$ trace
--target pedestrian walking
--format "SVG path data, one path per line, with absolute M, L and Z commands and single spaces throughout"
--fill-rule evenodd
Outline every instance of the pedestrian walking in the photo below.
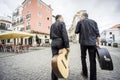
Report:
M 90 68 L 90 80 L 97 80 L 96 75 L 97 77 L 96 70 L 96 43 L 98 47 L 100 44 L 100 37 L 99 30 L 97 24 L 94 20 L 88 18 L 88 14 L 86 13 L 82 13 L 80 17 L 80 21 L 78 21 L 75 32 L 77 34 L 79 34 L 79 41 L 81 49 L 81 57 L 82 69 L 82 73 L 81 73 L 86 79 L 88 76 L 88 71 L 86 61 L 86 57 L 87 51 L 86 53 L 87 49 L 89 54 Z
M 58 55 L 59 50 L 63 48 L 66 48 L 69 52 L 69 41 L 67 33 L 65 24 L 62 16 L 60 15 L 58 15 L 55 17 L 56 21 L 56 22 L 51 25 L 50 34 L 50 38 L 52 41 L 51 46 L 52 52 L 52 56 Z M 53 69 L 51 75 L 52 80 L 58 80 L 58 78 L 53 71 Z

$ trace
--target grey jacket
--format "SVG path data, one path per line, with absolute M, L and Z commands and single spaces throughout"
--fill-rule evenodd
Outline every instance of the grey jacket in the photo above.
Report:
M 85 20 L 80 20 L 77 24 L 75 32 L 77 35 L 79 32 L 79 41 L 81 45 L 86 45 L 91 46 L 94 45 L 92 46 L 96 45 L 96 41 L 97 37 L 100 37 L 99 30 L 97 24 L 94 20 L 88 19 L 83 19 Z

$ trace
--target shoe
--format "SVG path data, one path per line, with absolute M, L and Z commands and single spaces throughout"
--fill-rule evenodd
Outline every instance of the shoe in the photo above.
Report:
M 83 73 L 82 71 L 81 74 L 84 78 L 88 78 L 88 75 Z

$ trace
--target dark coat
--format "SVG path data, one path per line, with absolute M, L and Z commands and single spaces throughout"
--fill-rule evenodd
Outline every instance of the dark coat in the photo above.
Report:
M 52 39 L 52 43 L 51 46 L 54 46 L 64 48 L 69 48 L 69 42 L 68 35 L 66 29 L 65 23 L 58 21 L 56 21 L 56 22 L 52 24 L 50 31 L 50 39 Z
M 97 24 L 94 20 L 88 19 L 83 19 L 85 20 L 80 20 L 77 24 L 75 32 L 77 35 L 79 32 L 79 41 L 81 45 L 88 45 L 93 46 L 91 45 L 96 45 L 96 41 L 97 37 L 100 37 L 99 30 Z

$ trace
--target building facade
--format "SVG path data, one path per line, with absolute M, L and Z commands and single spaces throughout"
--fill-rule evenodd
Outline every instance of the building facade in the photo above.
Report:
M 109 29 L 105 30 L 101 33 L 101 40 L 104 41 L 105 41 L 109 44 L 110 43 L 111 44 L 116 43 L 120 44 L 120 24 L 118 24 L 114 26 Z
M 7 31 L 14 29 L 12 27 L 12 20 L 10 16 L 6 17 L 0 16 L 0 31 L 4 31 L 2 32 Z
M 24 31 L 24 19 L 22 14 L 23 6 L 21 5 L 17 7 L 14 11 L 12 15 L 12 23 L 13 31 Z M 27 38 L 22 39 L 20 38 L 18 39 L 14 39 L 14 43 L 17 44 L 21 43 L 22 44 L 28 44 L 24 42 L 26 41 L 23 41 Z
M 22 43 L 23 44 L 28 44 L 32 46 L 33 44 L 33 46 L 38 44 L 41 45 L 47 43 L 51 42 L 50 41 L 49 32 L 50 34 L 50 27 L 52 23 L 52 9 L 50 5 L 48 5 L 42 1 L 40 0 L 23 0 L 25 1 L 21 4 L 23 5 L 18 6 L 13 13 L 12 18 L 12 22 L 13 30 L 16 31 L 23 31 L 28 32 L 34 34 L 34 36 L 22 39 L 17 39 L 17 43 L 16 44 L 20 43 L 21 41 Z
M 80 19 L 80 17 L 82 13 L 86 13 L 88 11 L 84 10 L 79 10 L 81 11 L 77 12 L 73 18 L 72 24 L 68 31 L 69 35 L 69 40 L 74 43 L 76 43 L 78 40 L 78 36 L 79 35 L 75 34 L 75 31 L 77 23 Z
M 24 19 L 22 14 L 23 6 L 21 5 L 22 6 L 18 6 L 13 13 L 12 18 L 12 22 L 13 30 L 16 31 L 24 31 Z
M 52 23 L 52 9 L 50 5 L 48 5 L 42 1 L 40 0 L 26 0 L 22 3 L 23 7 L 22 13 L 24 20 L 24 28 L 26 32 L 29 32 L 35 34 L 35 36 L 33 36 L 33 37 L 29 39 L 29 44 L 34 44 L 39 43 L 37 44 L 45 43 L 49 43 L 49 38 L 50 40 L 49 35 L 50 31 L 50 27 Z
M 10 31 L 12 31 L 13 30 L 12 25 L 12 20 L 10 16 L 5 17 L 1 16 L 0 17 L 0 34 L 3 33 Z M 10 39 L 6 40 L 2 40 L 3 43 L 5 44 L 10 42 Z

